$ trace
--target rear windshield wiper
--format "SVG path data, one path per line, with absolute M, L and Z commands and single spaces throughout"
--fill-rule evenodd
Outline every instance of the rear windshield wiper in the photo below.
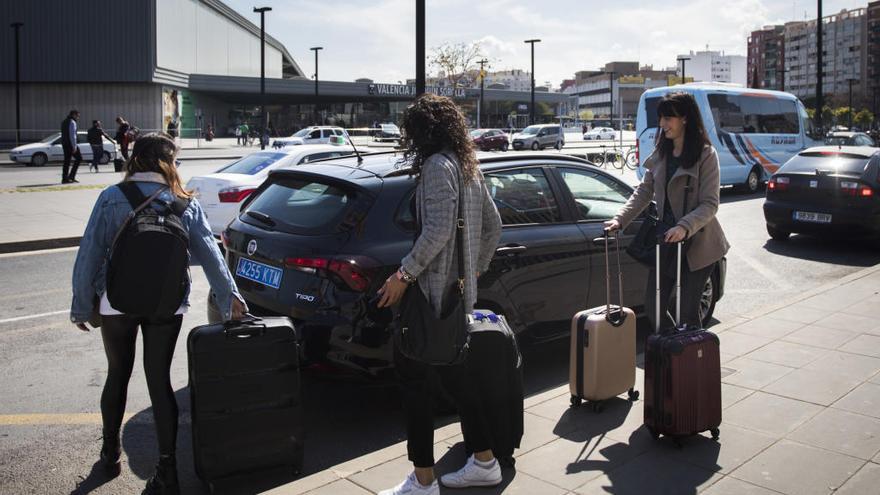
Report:
M 249 216 L 267 225 L 271 226 L 275 226 L 276 222 L 272 218 L 265 214 L 258 211 L 249 210 L 245 213 Z

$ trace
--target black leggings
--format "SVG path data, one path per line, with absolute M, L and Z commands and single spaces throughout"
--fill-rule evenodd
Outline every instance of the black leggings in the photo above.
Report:
M 714 264 L 692 272 L 687 263 L 686 248 L 682 249 L 681 303 L 681 323 L 694 326 L 701 325 L 702 315 L 700 305 L 703 290 L 714 268 Z M 670 307 L 671 298 L 674 294 L 676 265 L 677 256 L 675 246 L 665 245 L 661 247 L 661 270 L 660 283 L 661 293 L 660 312 L 663 329 L 674 327 L 674 306 Z M 656 328 L 656 270 L 653 266 L 649 272 L 646 293 L 646 311 L 652 324 L 652 330 Z
M 103 316 L 101 331 L 108 362 L 108 373 L 101 399 L 101 409 L 105 435 L 116 435 L 120 430 L 126 405 L 127 389 L 135 358 L 135 346 L 138 326 L 142 327 L 144 368 L 156 426 L 160 455 L 171 455 L 175 453 L 178 424 L 178 407 L 170 381 L 170 368 L 177 340 L 182 324 L 182 315 L 159 318 L 141 318 L 125 315 L 115 316 Z

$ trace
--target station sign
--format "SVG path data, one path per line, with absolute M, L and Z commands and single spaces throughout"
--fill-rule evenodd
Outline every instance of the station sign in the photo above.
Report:
M 368 94 L 376 96 L 387 96 L 416 97 L 416 87 L 412 85 L 386 84 L 368 84 Z M 466 88 L 438 87 L 426 87 L 426 92 L 437 95 L 458 98 L 466 98 Z

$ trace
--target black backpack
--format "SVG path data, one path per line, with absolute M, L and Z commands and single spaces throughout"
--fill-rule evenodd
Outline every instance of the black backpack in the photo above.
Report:
M 155 208 L 154 201 L 165 188 L 160 189 L 148 198 L 140 190 L 135 182 L 123 182 L 118 185 L 131 205 L 132 211 L 120 227 L 112 244 L 106 279 L 108 300 L 113 308 L 124 314 L 144 317 L 173 315 L 183 301 L 188 280 L 188 251 L 189 235 L 180 220 L 190 201 L 179 198 L 163 207 Z

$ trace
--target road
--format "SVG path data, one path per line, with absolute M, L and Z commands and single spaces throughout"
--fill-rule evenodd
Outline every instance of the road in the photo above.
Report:
M 66 322 L 70 298 L 70 275 L 77 248 L 0 256 L 0 372 L 4 377 L 0 386 L 0 493 L 137 493 L 152 470 L 156 450 L 150 410 L 142 369 L 136 366 L 131 382 L 123 440 L 126 463 L 121 477 L 108 483 L 90 471 L 100 447 L 99 397 L 106 372 L 99 332 L 83 333 Z M 716 319 L 725 322 L 801 291 L 809 289 L 880 262 L 880 253 L 853 242 L 811 239 L 795 235 L 787 244 L 768 241 L 761 215 L 761 195 L 743 196 L 724 190 L 719 216 L 733 247 L 730 252 L 726 295 L 716 308 Z M 311 369 L 304 374 L 304 400 L 307 407 L 307 446 L 306 475 L 398 442 L 405 437 L 395 387 L 387 381 L 370 380 Z M 526 387 L 529 396 L 567 381 L 567 341 L 525 347 Z M 179 339 L 171 377 L 182 409 L 179 450 L 182 481 L 187 493 L 202 493 L 192 469 L 186 363 L 185 338 Z M 194 269 L 192 307 L 184 321 L 185 330 L 204 323 L 207 285 L 201 270 Z M 253 493 L 291 480 L 286 474 L 270 474 L 230 484 L 230 493 Z M 207 162 L 198 166 L 208 169 L 218 164 Z M 649 331 L 641 321 L 640 334 Z

